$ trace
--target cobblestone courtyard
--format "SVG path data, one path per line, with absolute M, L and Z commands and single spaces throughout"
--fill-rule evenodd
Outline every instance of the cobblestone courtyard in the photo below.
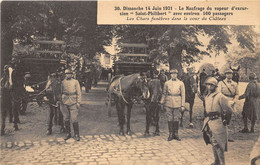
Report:
M 131 127 L 134 132 L 133 136 L 118 136 L 119 129 L 117 123 L 116 111 L 114 110 L 111 118 L 108 117 L 104 102 L 106 96 L 105 91 L 106 82 L 100 82 L 98 87 L 93 89 L 89 94 L 83 94 L 83 104 L 81 108 L 80 123 L 80 129 L 81 141 L 77 142 L 72 139 L 65 141 L 63 139 L 64 134 L 59 134 L 59 126 L 54 126 L 52 135 L 48 136 L 45 133 L 47 128 L 46 123 L 46 105 L 39 107 L 35 104 L 28 105 L 28 109 L 25 116 L 21 116 L 20 131 L 14 132 L 11 124 L 7 122 L 7 135 L 1 137 L 1 151 L 0 164 L 33 164 L 113 164 L 125 164 L 129 165 L 136 164 L 148 164 L 146 165 L 154 164 L 199 165 L 203 164 L 207 165 L 213 163 L 213 156 L 211 146 L 206 146 L 204 142 L 200 131 L 202 120 L 201 102 L 196 98 L 194 109 L 194 122 L 195 128 L 191 129 L 187 128 L 188 122 L 188 114 L 185 115 L 184 127 L 180 131 L 181 142 L 175 141 L 169 142 L 166 140 L 168 136 L 167 125 L 164 114 L 161 114 L 160 122 L 161 136 L 153 136 L 144 138 L 143 134 L 145 127 L 145 116 L 142 107 L 136 105 L 132 111 Z M 225 156 L 227 164 L 242 165 L 249 164 L 249 155 L 259 135 L 259 121 L 256 127 L 256 132 L 252 134 L 243 134 L 238 132 L 242 127 L 242 122 L 239 118 L 241 112 L 236 112 L 232 121 L 230 132 L 235 142 L 228 144 L 228 151 Z M 241 111 L 243 102 L 238 103 L 239 111 Z M 152 126 L 151 132 L 155 129 Z

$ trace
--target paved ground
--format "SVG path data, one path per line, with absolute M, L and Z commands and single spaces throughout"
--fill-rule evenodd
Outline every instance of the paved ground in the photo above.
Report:
M 202 116 L 201 101 L 196 98 L 194 109 L 194 122 L 195 128 L 191 129 L 185 128 L 188 124 L 187 119 L 188 115 L 185 116 L 184 127 L 180 131 L 181 142 L 174 141 L 168 142 L 167 125 L 164 114 L 161 115 L 160 122 L 161 136 L 144 138 L 143 134 L 145 126 L 145 116 L 142 107 L 135 105 L 132 112 L 131 127 L 135 133 L 131 136 L 118 136 L 118 130 L 116 112 L 114 109 L 111 119 L 107 116 L 107 112 L 104 104 L 105 96 L 105 82 L 100 82 L 98 88 L 94 88 L 89 94 L 83 94 L 83 104 L 81 108 L 80 123 L 81 142 L 77 142 L 72 139 L 65 142 L 63 139 L 64 134 L 60 134 L 58 125 L 53 127 L 53 134 L 49 136 L 45 135 L 46 129 L 46 111 L 48 106 L 44 105 L 40 108 L 35 104 L 28 105 L 28 109 L 25 116 L 21 116 L 20 131 L 14 132 L 11 124 L 7 123 L 7 135 L 1 137 L 1 145 L 0 164 L 82 164 L 139 164 L 178 164 L 182 165 L 191 164 L 197 165 L 204 164 L 210 164 L 213 160 L 211 146 L 206 146 L 202 138 L 200 130 L 202 122 Z M 255 134 L 243 134 L 238 132 L 242 127 L 240 116 L 242 101 L 238 105 L 238 111 L 233 117 L 231 127 L 231 135 L 236 141 L 228 144 L 229 150 L 226 154 L 226 158 L 227 164 L 243 165 L 248 164 L 250 153 L 259 135 L 259 122 L 257 125 Z M 155 128 L 151 128 L 151 133 L 154 129 Z

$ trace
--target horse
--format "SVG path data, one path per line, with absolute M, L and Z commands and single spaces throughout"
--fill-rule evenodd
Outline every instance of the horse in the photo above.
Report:
M 3 76 L 1 80 L 1 89 L 2 95 L 1 99 L 2 105 L 1 109 L 2 117 L 1 135 L 5 135 L 5 121 L 7 114 L 8 111 L 9 113 L 9 122 L 13 122 L 15 131 L 19 131 L 18 124 L 19 122 L 20 124 L 19 115 L 19 111 L 23 106 L 22 107 L 23 98 L 25 93 L 24 82 L 24 76 L 21 71 L 21 68 L 18 68 L 16 63 L 14 66 L 10 65 L 6 65 L 4 68 L 4 72 Z
M 235 69 L 230 66 L 230 68 L 233 72 L 232 73 L 232 80 L 236 82 L 237 84 L 239 82 L 239 78 L 240 78 L 238 71 L 240 70 L 240 66 L 239 65 L 237 69 Z
M 195 97 L 196 92 L 197 94 L 198 88 L 198 83 L 197 76 L 195 75 L 186 75 L 188 76 L 184 76 L 183 82 L 185 87 L 185 102 L 188 102 L 189 104 L 189 111 L 190 117 L 189 122 L 190 120 L 189 127 L 192 128 L 193 128 L 192 118 L 193 108 Z M 183 121 L 184 111 L 182 111 L 181 114 L 180 127 L 183 127 Z
M 159 136 L 160 135 L 159 126 L 159 112 L 160 108 L 159 104 L 161 97 L 162 93 L 161 82 L 158 78 L 155 78 L 148 81 L 148 86 L 150 94 L 150 96 L 148 99 L 144 100 L 146 113 L 146 127 L 144 135 L 145 137 L 150 136 L 149 129 L 149 128 L 151 124 L 155 126 L 155 130 L 154 134 L 155 136 Z
M 119 128 L 120 126 L 119 135 L 125 136 L 124 130 L 125 118 L 125 107 L 127 107 L 127 129 L 126 133 L 127 135 L 131 135 L 132 133 L 130 127 L 131 110 L 133 105 L 134 104 L 133 99 L 142 97 L 144 99 L 148 99 L 150 95 L 146 77 L 138 73 L 134 73 L 136 74 L 131 74 L 127 76 L 120 75 L 118 76 L 113 77 L 113 78 L 109 84 L 107 89 L 108 93 L 108 105 L 110 110 L 112 99 L 113 99 L 115 103 L 118 116 Z

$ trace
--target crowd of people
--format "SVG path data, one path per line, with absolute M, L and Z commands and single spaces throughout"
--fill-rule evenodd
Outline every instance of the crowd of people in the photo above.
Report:
M 246 99 L 243 107 L 242 116 L 244 124 L 244 128 L 239 132 L 244 133 L 253 133 L 255 124 L 259 112 L 259 107 L 260 87 L 257 81 L 257 77 L 255 73 L 252 73 L 248 76 L 250 81 L 247 86 L 244 94 L 240 95 L 239 92 L 238 83 L 232 80 L 232 70 L 228 69 L 224 72 L 224 76 L 220 75 L 216 69 L 211 75 L 206 74 L 203 68 L 201 72 L 198 76 L 199 78 L 200 91 L 203 95 L 204 113 L 204 122 L 202 130 L 205 142 L 212 145 L 213 153 L 216 161 L 212 164 L 225 164 L 225 159 L 224 152 L 227 151 L 227 141 L 234 141 L 229 137 L 228 139 L 228 126 L 230 122 L 233 110 L 235 112 L 235 103 L 241 99 Z M 73 76 L 73 72 L 69 69 L 65 69 L 65 77 L 61 82 L 55 80 L 55 75 L 50 75 L 49 80 L 46 86 L 46 91 L 51 88 L 52 94 L 48 96 L 50 103 L 56 102 L 60 106 L 62 119 L 61 120 L 61 128 L 67 133 L 63 140 L 67 140 L 72 137 L 71 132 L 71 121 L 74 132 L 74 138 L 76 141 L 80 141 L 78 116 L 81 102 L 81 87 L 79 81 Z M 155 78 L 159 80 L 162 89 L 162 95 L 160 101 L 161 107 L 165 110 L 167 118 L 169 133 L 168 141 L 176 140 L 181 142 L 181 139 L 178 134 L 180 113 L 185 110 L 185 87 L 183 82 L 177 78 L 178 76 L 178 69 L 171 69 L 168 74 L 163 70 L 157 73 Z M 48 118 L 48 125 L 47 134 L 52 134 L 52 121 L 55 109 L 55 105 L 51 104 Z M 251 122 L 251 128 L 249 131 L 247 124 L 248 118 Z M 104 74 L 105 80 L 107 80 L 107 74 Z M 60 92 L 60 96 L 55 95 Z M 53 91 L 57 89 L 57 93 Z M 55 87 L 60 86 L 60 89 Z

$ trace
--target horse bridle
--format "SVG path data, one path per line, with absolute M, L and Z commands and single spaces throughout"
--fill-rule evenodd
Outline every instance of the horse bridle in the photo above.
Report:
M 126 104 L 130 104 L 125 98 L 122 92 L 121 81 L 122 77 L 120 77 L 119 80 L 119 91 L 122 98 Z M 148 81 L 146 79 L 143 81 Z

